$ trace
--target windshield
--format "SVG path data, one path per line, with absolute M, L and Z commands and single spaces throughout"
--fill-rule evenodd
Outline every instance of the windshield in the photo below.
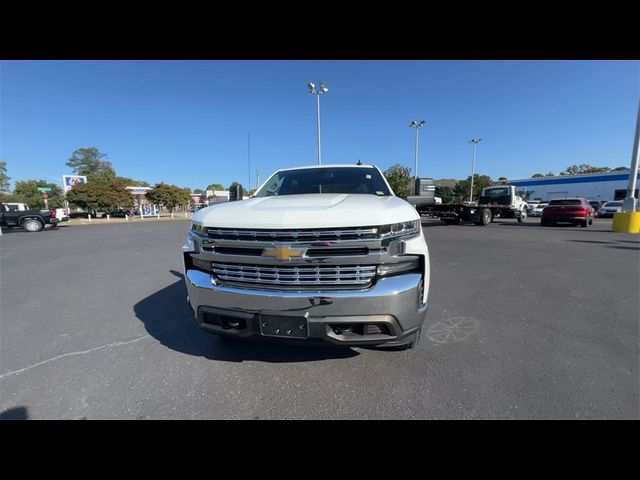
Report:
M 509 188 L 488 188 L 483 191 L 483 196 L 489 196 L 494 197 L 508 195 L 510 194 Z
M 623 202 L 619 202 L 618 201 L 614 202 L 608 202 L 603 206 L 609 207 L 613 207 L 622 206 Z
M 582 204 L 581 200 L 577 199 L 562 199 L 558 200 L 553 200 L 548 203 L 552 206 L 557 205 L 580 205 Z
M 304 194 L 332 193 L 355 194 L 370 194 L 380 196 L 389 196 L 391 193 L 378 169 L 363 167 L 326 167 L 324 168 L 310 168 L 280 171 L 275 173 L 255 195 L 257 197 Z

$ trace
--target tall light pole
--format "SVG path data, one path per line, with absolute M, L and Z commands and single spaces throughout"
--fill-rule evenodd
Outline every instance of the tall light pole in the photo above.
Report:
M 416 193 L 415 190 L 415 186 L 417 181 L 418 175 L 418 144 L 419 142 L 418 137 L 418 133 L 419 129 L 426 124 L 427 121 L 421 120 L 419 121 L 411 121 L 409 126 L 416 129 L 415 157 L 414 180 L 414 193 Z
M 471 203 L 473 198 L 473 188 L 475 171 L 476 155 L 476 150 L 477 144 L 481 142 L 483 138 L 479 138 L 477 139 L 472 139 L 468 142 L 472 144 L 473 144 L 473 157 L 472 170 L 471 181 L 470 198 L 469 202 Z
M 317 153 L 318 165 L 322 164 L 321 163 L 321 153 L 320 130 L 320 94 L 326 94 L 328 91 L 327 85 L 325 81 L 321 81 L 317 90 L 315 83 L 308 83 L 309 92 L 316 95 L 317 99 Z

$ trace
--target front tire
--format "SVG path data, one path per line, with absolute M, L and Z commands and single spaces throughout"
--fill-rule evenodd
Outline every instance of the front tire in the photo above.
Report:
M 517 217 L 517 221 L 518 223 L 522 223 L 526 220 L 527 216 L 527 212 L 526 210 L 522 210 L 520 215 Z
M 31 232 L 37 232 L 43 229 L 44 226 L 39 220 L 35 219 L 26 219 L 22 224 L 22 226 L 26 231 Z

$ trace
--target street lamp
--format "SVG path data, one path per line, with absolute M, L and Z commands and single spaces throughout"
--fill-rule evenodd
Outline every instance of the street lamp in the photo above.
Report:
M 420 121 L 411 121 L 409 126 L 416 129 L 416 135 L 415 158 L 414 181 L 414 194 L 415 192 L 415 185 L 417 181 L 418 175 L 418 132 L 419 128 L 420 128 L 426 124 L 426 121 L 422 120 Z
M 483 138 L 479 138 L 477 139 L 472 139 L 468 142 L 472 144 L 473 144 L 473 157 L 472 170 L 471 181 L 470 198 L 469 202 L 471 203 L 472 202 L 473 194 L 473 188 L 475 171 L 476 155 L 476 150 L 477 144 L 481 142 Z
M 328 88 L 325 81 L 321 81 L 317 90 L 315 83 L 308 83 L 309 92 L 316 95 L 317 99 L 317 151 L 318 165 L 322 164 L 321 163 L 321 155 L 320 132 L 320 95 L 328 93 Z

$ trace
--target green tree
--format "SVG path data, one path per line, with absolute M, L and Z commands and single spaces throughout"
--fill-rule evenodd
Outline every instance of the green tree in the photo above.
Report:
M 75 174 L 87 176 L 87 180 L 112 180 L 116 177 L 116 173 L 111 163 L 106 160 L 107 155 L 101 152 L 94 147 L 76 149 L 66 163 L 66 165 L 73 169 Z
M 132 208 L 134 201 L 133 197 L 126 188 L 128 185 L 123 181 L 116 179 L 109 180 L 101 179 L 96 179 L 89 182 L 74 185 L 72 189 L 67 192 L 67 200 L 73 205 L 84 209 L 95 215 L 100 211 L 109 211 L 121 209 L 126 210 Z
M 550 177 L 557 176 L 553 173 L 555 172 L 550 171 L 548 172 L 543 176 L 548 177 Z
M 122 177 L 118 176 L 115 178 L 127 184 L 127 186 L 142 187 L 150 187 L 150 184 L 145 181 L 132 179 L 128 177 Z
M 404 198 L 412 194 L 413 192 L 413 178 L 411 175 L 411 168 L 403 166 L 399 164 L 395 164 L 385 171 L 384 174 L 388 182 L 396 196 Z
M 609 167 L 595 167 L 591 165 L 587 164 L 581 164 L 579 165 L 572 165 L 566 168 L 564 171 L 560 172 L 560 176 L 567 176 L 587 174 L 596 173 L 605 173 L 611 170 Z
M 196 194 L 201 194 L 205 193 L 205 191 L 199 188 L 195 188 L 197 189 L 194 189 L 193 193 Z
M 214 183 L 207 186 L 206 190 L 215 190 L 222 191 L 226 190 L 224 186 L 221 184 Z
M 540 173 L 536 173 L 532 175 L 531 178 L 543 178 L 544 176 L 544 175 Z
M 38 188 L 49 188 L 51 192 L 47 192 L 48 199 L 47 202 L 49 208 L 61 208 L 64 204 L 64 199 L 62 190 L 57 184 L 41 180 L 32 180 L 16 181 L 14 191 L 15 201 L 28 204 L 30 208 L 41 209 L 45 209 L 45 202 L 43 198 L 43 192 L 38 191 Z
M 7 176 L 6 162 L 2 161 L 0 161 L 0 192 L 8 192 L 9 190 L 10 182 L 10 178 L 11 177 Z
M 450 203 L 452 202 L 454 197 L 453 190 L 451 187 L 447 186 L 436 186 L 435 189 L 435 196 L 440 197 L 441 197 L 443 203 Z
M 628 167 L 620 166 L 610 170 L 613 172 L 623 171 L 627 171 L 631 169 Z
M 234 180 L 231 184 L 227 190 L 231 190 L 234 186 L 239 185 L 240 185 L 240 188 L 241 196 L 245 196 L 247 194 L 247 190 L 243 187 L 241 183 L 236 180 Z M 242 200 L 242 198 L 239 199 Z
M 459 198 L 463 201 L 469 200 L 471 187 L 471 175 L 467 179 L 459 181 L 457 185 L 455 186 L 453 191 L 455 196 Z M 478 199 L 482 189 L 492 183 L 491 177 L 484 175 L 474 174 L 473 197 L 476 201 Z
M 171 212 L 173 212 L 176 206 L 185 206 L 189 205 L 191 201 L 190 192 L 186 189 L 178 187 L 174 185 L 169 185 L 162 182 L 154 186 L 153 189 L 147 192 L 146 197 L 151 203 L 158 205 L 158 204 L 162 205 Z
M 506 177 L 502 176 L 497 180 L 501 181 L 505 181 L 508 180 Z

